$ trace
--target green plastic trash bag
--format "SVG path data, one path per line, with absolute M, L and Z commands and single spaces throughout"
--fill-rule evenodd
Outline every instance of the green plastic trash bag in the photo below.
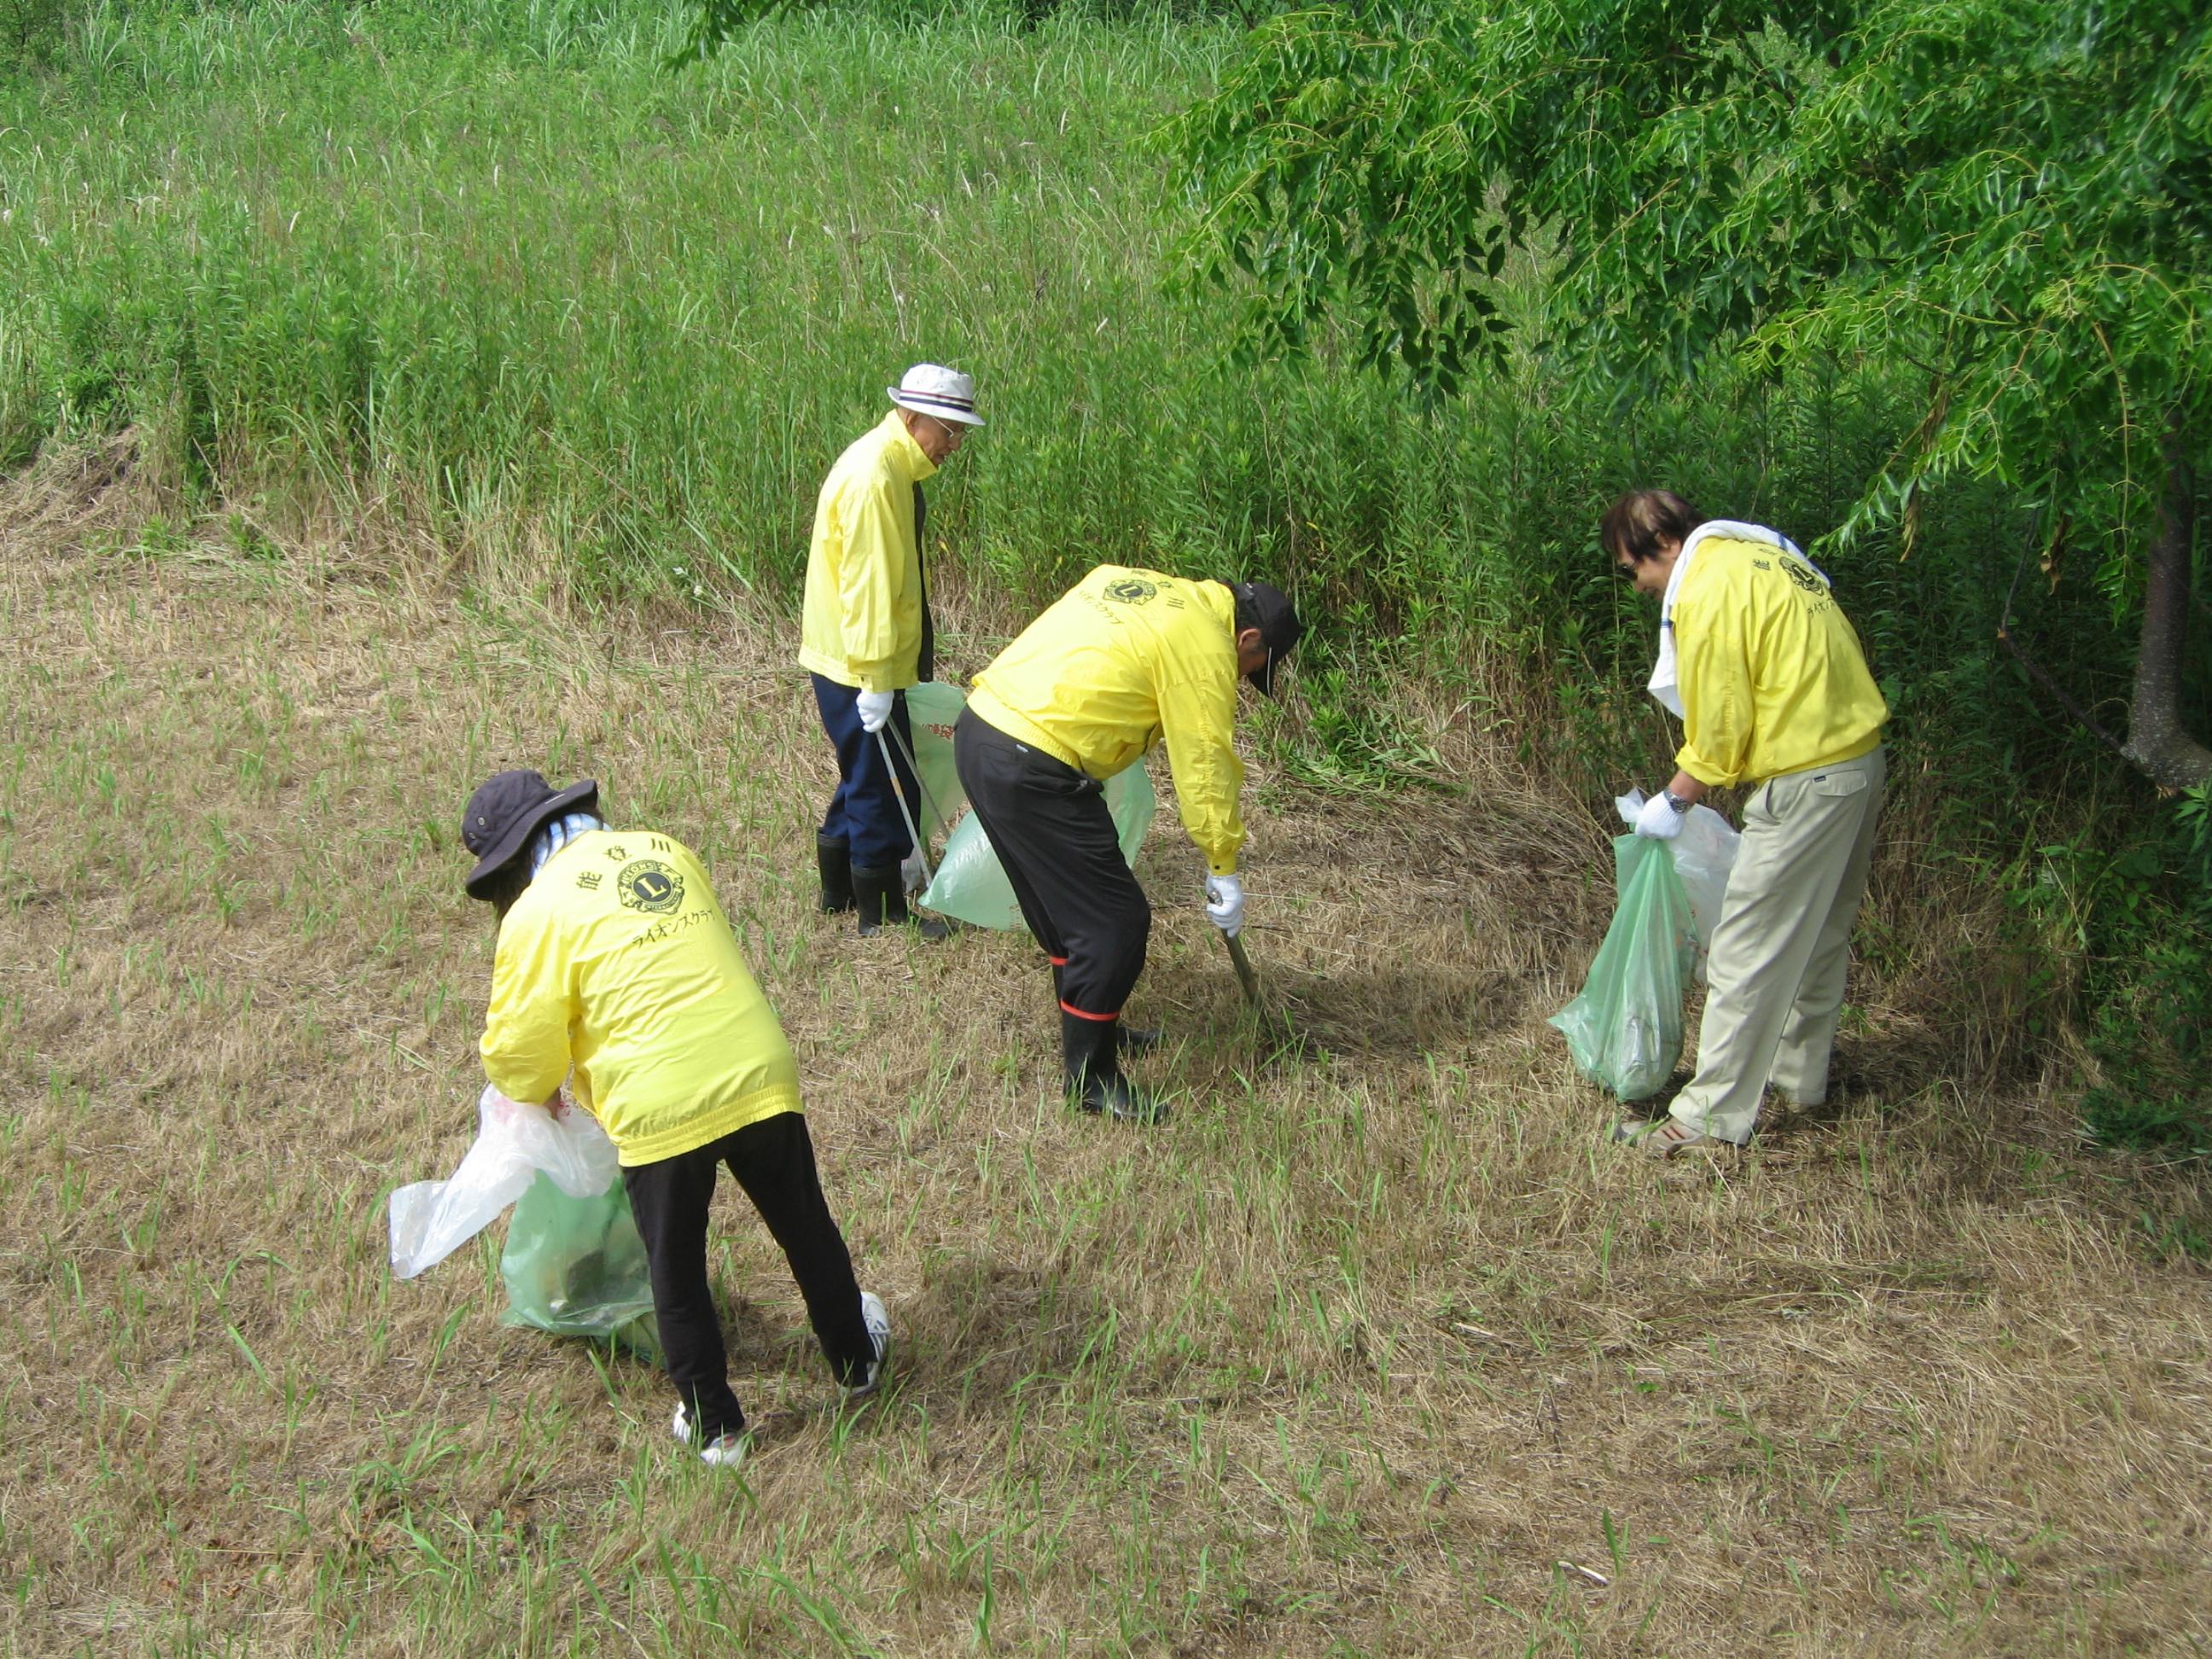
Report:
M 965 706 L 965 694 L 957 687 L 937 681 L 907 687 L 905 696 L 913 738 L 913 758 L 925 798 L 917 826 L 927 842 L 948 826 L 966 801 L 957 772 L 952 745 L 953 728 Z
M 663 1360 L 644 1249 L 624 1186 L 618 1178 L 597 1196 L 574 1198 L 541 1172 L 515 1203 L 500 1267 L 510 1303 L 501 1322 L 561 1334 L 615 1341 L 654 1364 Z
M 1563 1032 L 1577 1068 L 1628 1103 L 1656 1094 L 1672 1074 L 1682 1051 L 1684 996 L 1695 947 L 1695 930 L 1689 900 L 1667 842 L 1628 834 L 1613 840 L 1619 896 L 1615 915 L 1580 994 L 1548 1022 Z
M 923 907 L 975 926 L 1000 930 L 1020 929 L 1024 924 L 1013 890 L 979 821 L 972 812 L 961 822 L 948 842 L 933 882 L 919 900 Z M 1133 866 L 1157 808 L 1157 795 L 1141 759 L 1106 781 L 1103 795 L 1124 859 Z

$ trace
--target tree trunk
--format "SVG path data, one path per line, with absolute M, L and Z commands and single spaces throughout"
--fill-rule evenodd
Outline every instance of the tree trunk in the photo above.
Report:
M 2171 791 L 2212 781 L 2212 751 L 2182 727 L 2179 705 L 2188 626 L 2195 526 L 2195 483 L 2179 421 L 2169 427 L 2165 443 L 2166 479 L 2149 555 L 2144 615 L 2131 701 L 2126 757 L 2156 783 Z

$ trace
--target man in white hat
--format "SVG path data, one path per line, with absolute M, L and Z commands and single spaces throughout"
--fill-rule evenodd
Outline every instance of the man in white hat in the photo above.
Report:
M 922 362 L 908 369 L 897 387 L 886 389 L 893 408 L 882 422 L 845 450 L 831 470 L 818 498 L 805 589 L 799 662 L 810 673 L 823 726 L 837 755 L 841 779 L 817 835 L 823 911 L 858 910 L 860 934 L 909 921 L 900 867 L 914 848 L 898 795 L 918 822 L 922 799 L 908 761 L 913 744 L 902 690 L 933 678 L 933 637 L 921 557 L 927 511 L 921 485 L 957 450 L 969 428 L 980 426 L 972 376 L 937 364 Z M 942 939 L 950 929 L 940 921 L 915 923 L 924 938 Z

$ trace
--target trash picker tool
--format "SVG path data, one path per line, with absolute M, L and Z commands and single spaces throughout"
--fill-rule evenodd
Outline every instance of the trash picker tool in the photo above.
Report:
M 1245 996 L 1250 1006 L 1265 1018 L 1267 1011 L 1261 993 L 1256 975 L 1239 936 L 1224 933 L 1223 938 Z
M 913 751 L 905 738 L 895 726 L 887 724 L 882 730 L 889 732 L 914 777 L 921 797 L 925 811 L 940 829 L 947 827 L 945 817 L 932 797 Z M 914 830 L 913 821 L 909 817 L 908 828 Z M 917 845 L 921 845 L 921 838 L 917 836 Z
M 1270 1044 L 1279 1052 L 1293 1051 L 1301 1058 L 1312 1059 L 1320 1052 L 1311 1038 L 1304 1032 L 1293 1030 L 1269 1007 L 1262 994 L 1256 974 L 1239 936 L 1224 933 L 1221 934 L 1245 996 Z
M 922 871 L 924 891 L 934 881 L 927 857 L 927 849 L 904 796 L 903 790 L 898 787 L 896 769 L 892 761 L 890 748 L 884 735 L 887 726 L 878 730 L 876 736 L 888 770 L 892 774 L 894 785 L 893 793 L 904 823 L 915 844 Z M 919 771 L 915 774 L 919 785 Z

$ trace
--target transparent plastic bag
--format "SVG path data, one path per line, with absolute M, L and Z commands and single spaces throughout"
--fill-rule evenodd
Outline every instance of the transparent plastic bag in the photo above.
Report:
M 599 1125 L 586 1113 L 572 1109 L 557 1116 L 539 1106 L 523 1105 L 487 1085 L 479 1097 L 479 1134 L 453 1174 L 447 1181 L 418 1182 L 394 1190 L 389 1202 L 391 1260 L 395 1278 L 412 1279 L 448 1256 L 520 1198 L 541 1173 L 562 1192 L 583 1198 L 604 1193 L 616 1179 L 619 1166 L 615 1149 Z
M 926 842 L 933 838 L 957 817 L 966 799 L 956 770 L 952 743 L 953 728 L 965 707 L 965 694 L 956 686 L 933 681 L 907 688 L 905 695 L 913 739 L 913 761 L 923 788 L 923 809 L 916 823 Z
M 658 1364 L 663 1358 L 645 1252 L 625 1188 L 618 1180 L 596 1195 L 574 1195 L 541 1173 L 516 1202 L 501 1262 L 501 1277 L 510 1302 L 501 1322 L 561 1334 L 618 1342 L 641 1358 Z
M 1684 994 L 1694 948 L 1694 925 L 1686 893 L 1675 869 L 1670 843 L 1630 834 L 1613 840 L 1619 896 L 1613 922 L 1591 965 L 1582 993 L 1547 1023 L 1562 1030 L 1577 1068 L 1628 1103 L 1655 1094 L 1669 1079 L 1682 1054 Z
M 978 818 L 971 812 L 960 823 L 947 842 L 932 884 L 918 902 L 924 907 L 975 926 L 1001 930 L 1018 930 L 1025 925 L 1012 889 Z M 1121 851 L 1132 867 L 1157 810 L 1157 796 L 1145 764 L 1139 760 L 1106 781 L 1104 801 L 1115 823 Z
M 1686 892 L 1695 924 L 1694 976 L 1698 983 L 1705 983 L 1707 957 L 1721 912 L 1725 891 L 1741 836 L 1722 813 L 1698 804 L 1687 813 L 1680 833 L 1671 844 L 1675 868 Z M 1624 822 L 1632 826 L 1646 799 L 1640 788 L 1614 800 Z

